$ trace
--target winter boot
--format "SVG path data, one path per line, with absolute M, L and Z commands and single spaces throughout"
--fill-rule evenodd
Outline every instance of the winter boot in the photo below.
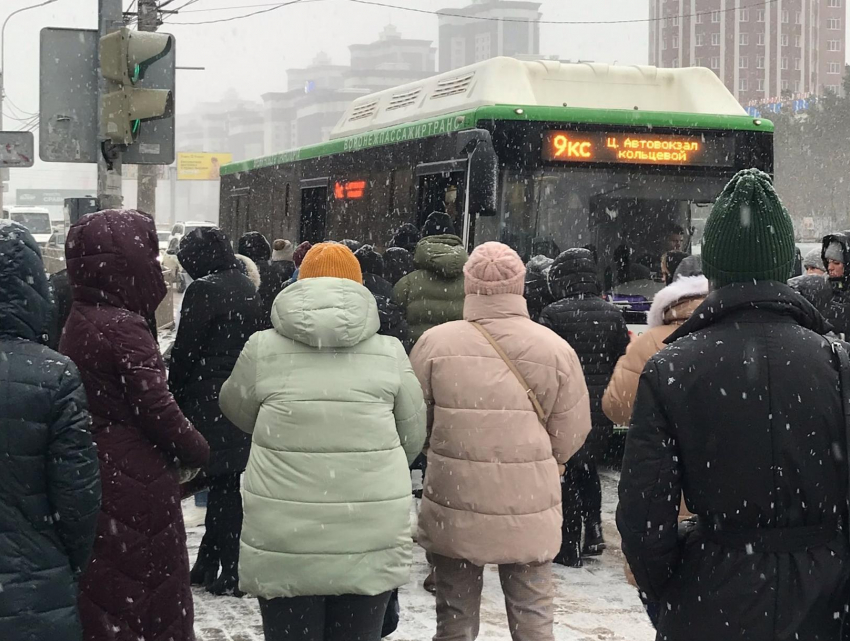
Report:
M 219 596 L 232 596 L 238 598 L 245 596 L 245 593 L 239 589 L 239 582 L 238 573 L 234 567 L 227 569 L 223 569 L 221 576 L 206 588 L 208 593 Z
M 428 575 L 423 583 L 423 588 L 431 594 L 436 594 L 436 586 L 435 569 L 432 567 Z
M 576 544 L 568 544 L 562 545 L 561 551 L 559 553 L 554 559 L 554 563 L 566 566 L 572 568 L 583 568 L 583 563 L 580 551 L 580 546 L 577 542 Z
M 215 582 L 219 571 L 219 562 L 214 556 L 211 551 L 211 546 L 202 541 L 196 561 L 190 572 L 190 584 L 207 588 Z
M 589 521 L 586 523 L 585 538 L 582 553 L 583 556 L 600 556 L 606 548 L 606 545 L 603 536 L 601 522 L 597 521 Z

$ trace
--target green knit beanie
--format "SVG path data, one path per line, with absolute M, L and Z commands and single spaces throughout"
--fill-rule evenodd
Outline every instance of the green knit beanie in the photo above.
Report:
M 796 254 L 793 225 L 790 217 L 775 191 L 770 176 L 756 169 L 748 169 L 739 172 L 726 186 L 715 203 L 705 228 L 702 250 L 703 273 L 716 288 L 730 283 L 772 280 L 784 283 L 791 275 Z

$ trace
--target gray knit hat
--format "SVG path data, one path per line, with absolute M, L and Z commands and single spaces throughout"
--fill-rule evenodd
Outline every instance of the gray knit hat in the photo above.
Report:
M 802 262 L 803 269 L 812 268 L 823 270 L 824 266 L 822 256 L 822 248 L 818 247 L 811 250 L 806 254 Z

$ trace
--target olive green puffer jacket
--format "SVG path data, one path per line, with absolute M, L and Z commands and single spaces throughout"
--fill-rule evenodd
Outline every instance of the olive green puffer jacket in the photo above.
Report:
M 239 562 L 240 588 L 252 595 L 265 598 L 353 594 L 376 595 L 407 583 L 412 558 L 410 522 L 411 486 L 408 466 L 421 450 L 425 436 L 425 408 L 421 388 L 399 340 L 377 335 L 380 323 L 374 296 L 362 285 L 338 278 L 309 278 L 291 285 L 276 298 L 272 311 L 273 329 L 253 334 L 219 396 L 222 411 L 237 427 L 254 435 L 243 487 L 244 521 Z
M 414 262 L 417 270 L 401 279 L 394 288 L 394 300 L 405 309 L 412 339 L 416 341 L 428 330 L 443 323 L 462 319 L 465 294 L 464 287 L 463 268 L 468 258 L 461 239 L 454 235 L 439 235 L 424 238 L 418 243 L 414 255 Z

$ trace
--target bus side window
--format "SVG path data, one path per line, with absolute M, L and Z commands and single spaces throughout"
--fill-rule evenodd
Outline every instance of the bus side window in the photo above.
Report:
M 323 242 L 325 237 L 328 203 L 328 187 L 301 188 L 301 197 L 300 242 L 308 241 L 314 244 Z
M 440 173 L 421 175 L 419 179 L 418 210 L 418 224 L 420 228 L 430 214 L 435 211 L 446 212 L 451 216 L 458 231 L 462 228 L 462 218 L 464 210 L 465 186 L 465 174 L 461 172 Z

